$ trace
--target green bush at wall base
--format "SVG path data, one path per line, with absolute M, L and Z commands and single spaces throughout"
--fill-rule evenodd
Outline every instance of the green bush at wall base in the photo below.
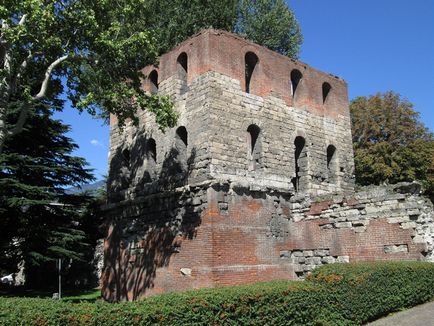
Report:
M 49 299 L 14 298 L 0 298 L 0 325 L 79 325 L 83 324 L 100 325 L 291 325 L 358 325 L 377 318 L 390 312 L 409 307 L 434 299 L 434 264 L 418 262 L 376 262 L 378 263 L 336 264 L 322 267 L 314 271 L 305 282 L 285 281 L 278 281 L 226 288 L 206 289 L 181 293 L 173 293 L 154 297 L 138 302 L 128 302 L 113 304 L 102 302 L 91 303 L 87 302 L 76 303 L 57 301 Z

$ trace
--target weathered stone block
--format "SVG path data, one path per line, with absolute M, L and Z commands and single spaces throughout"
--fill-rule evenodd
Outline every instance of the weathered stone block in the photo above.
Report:
M 124 129 L 119 129 L 115 116 L 111 119 L 107 217 L 109 227 L 105 245 L 105 263 L 102 282 L 103 297 L 110 301 L 133 300 L 160 292 L 302 277 L 321 264 L 372 259 L 433 259 L 434 234 L 432 204 L 416 194 L 397 193 L 392 186 L 364 188 L 360 193 L 354 193 L 354 167 L 346 82 L 340 79 L 274 53 L 239 37 L 225 32 L 209 30 L 196 35 L 160 58 L 158 67 L 146 67 L 143 71 L 146 76 L 153 71 L 158 74 L 158 93 L 170 96 L 179 117 L 176 127 L 160 131 L 151 112 L 138 111 L 138 126 L 128 122 Z M 258 58 L 250 79 L 246 80 L 246 53 L 253 53 Z M 292 78 L 297 71 L 303 76 L 293 95 L 294 82 Z M 390 247 L 387 252 L 380 249 L 395 243 L 408 246 L 407 253 L 400 247 Z M 324 100 L 321 88 L 329 83 L 331 91 Z M 148 80 L 143 80 L 144 91 L 150 91 Z M 138 240 L 142 242 L 135 247 L 131 244 Z

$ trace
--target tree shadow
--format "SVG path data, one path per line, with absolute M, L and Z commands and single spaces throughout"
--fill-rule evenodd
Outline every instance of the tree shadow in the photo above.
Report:
M 118 203 L 117 207 L 110 213 L 111 221 L 106 240 L 105 248 L 104 267 L 102 279 L 102 295 L 105 300 L 115 302 L 123 300 L 135 300 L 145 295 L 147 290 L 153 288 L 158 269 L 169 265 L 171 257 L 179 251 L 183 239 L 191 239 L 195 237 L 197 228 L 201 222 L 201 213 L 203 205 L 199 202 L 191 199 L 196 195 L 195 191 L 180 187 L 187 184 L 194 165 L 196 154 L 196 149 L 192 148 L 188 157 L 186 149 L 176 143 L 164 156 L 160 163 L 158 156 L 154 162 L 150 148 L 150 139 L 143 134 L 137 136 L 133 145 L 127 149 L 130 153 L 125 153 L 125 148 L 117 149 L 111 160 L 108 187 L 108 193 L 109 203 Z M 125 201 L 129 196 L 140 198 L 136 201 Z

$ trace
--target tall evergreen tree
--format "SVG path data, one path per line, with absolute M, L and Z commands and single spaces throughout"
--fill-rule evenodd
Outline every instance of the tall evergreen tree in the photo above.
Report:
M 82 158 L 73 156 L 72 152 L 78 146 L 64 134 L 70 129 L 60 121 L 53 119 L 53 109 L 41 104 L 31 112 L 22 132 L 17 134 L 6 141 L 3 153 L 0 156 L 0 257 L 0 269 L 12 271 L 18 262 L 24 262 L 26 278 L 26 283 L 31 286 L 39 286 L 42 282 L 47 285 L 47 270 L 53 270 L 54 262 L 57 258 L 72 259 L 80 259 L 83 248 L 86 244 L 84 231 L 80 230 L 80 210 L 86 202 L 86 196 L 67 195 L 64 188 L 92 180 L 91 170 L 85 167 L 88 163 Z M 12 112 L 8 116 L 8 121 L 14 121 L 18 112 Z

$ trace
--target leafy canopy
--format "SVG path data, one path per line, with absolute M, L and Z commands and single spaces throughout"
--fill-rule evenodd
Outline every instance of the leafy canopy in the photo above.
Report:
M 193 0 L 189 1 L 183 0 L 149 0 L 147 5 L 148 11 L 147 28 L 155 32 L 159 54 L 166 52 L 176 45 L 202 29 L 211 27 L 241 34 L 253 41 L 270 49 L 297 59 L 303 39 L 300 28 L 293 13 L 283 0 Z
M 411 181 L 418 180 L 423 182 L 430 193 L 434 188 L 434 141 L 433 134 L 418 120 L 419 114 L 413 108 L 413 104 L 404 99 L 400 95 L 393 92 L 388 92 L 383 94 L 378 94 L 368 97 L 358 97 L 351 102 L 350 107 L 352 122 L 353 141 L 355 158 L 356 182 L 363 185 L 376 184 L 387 181 L 393 183 L 403 181 Z
M 298 56 L 303 39 L 300 27 L 293 13 L 283 0 L 240 0 L 238 8 L 238 19 L 234 29 L 235 32 L 246 35 L 251 40 L 272 50 L 295 59 L 299 57 Z
M 4 0 L 0 6 L 0 153 L 6 138 L 21 131 L 31 108 L 49 95 L 57 97 L 66 92 L 74 107 L 94 114 L 98 112 L 105 118 L 111 113 L 116 115 L 121 126 L 128 117 L 137 122 L 135 112 L 141 108 L 154 113 L 161 129 L 174 126 L 176 122 L 176 115 L 172 109 L 172 104 L 168 97 L 146 94 L 141 87 L 141 82 L 144 77 L 140 71 L 144 66 L 156 62 L 159 54 L 167 51 L 201 29 L 212 27 L 240 33 L 253 41 L 285 55 L 297 58 L 302 40 L 300 29 L 294 16 L 283 0 L 191 0 L 62 0 Z M 6 125 L 5 116 L 11 105 L 21 108 L 16 122 Z
M 146 27 L 154 32 L 156 39 L 156 45 L 160 54 L 164 53 L 170 50 L 175 46 L 201 30 L 207 28 L 212 28 L 232 31 L 237 18 L 237 7 L 239 0 L 148 0 L 146 5 L 147 11 Z
M 95 114 L 100 107 L 103 113 L 114 113 L 122 124 L 128 118 L 135 119 L 135 111 L 139 108 L 148 110 L 156 114 L 156 119 L 161 128 L 172 127 L 177 120 L 168 97 L 146 94 L 141 87 L 141 68 L 156 61 L 158 54 L 155 36 L 145 28 L 147 20 L 145 1 L 115 0 L 5 0 L 0 5 L 0 63 L 2 68 L 0 74 L 0 147 L 6 138 L 21 130 L 28 112 L 34 104 L 45 98 L 51 89 L 53 95 L 59 96 L 67 85 L 67 94 L 74 107 Z M 18 101 L 21 112 L 13 129 L 7 129 L 4 123 L 6 112 L 14 101 Z M 55 86 L 55 94 L 51 86 Z

